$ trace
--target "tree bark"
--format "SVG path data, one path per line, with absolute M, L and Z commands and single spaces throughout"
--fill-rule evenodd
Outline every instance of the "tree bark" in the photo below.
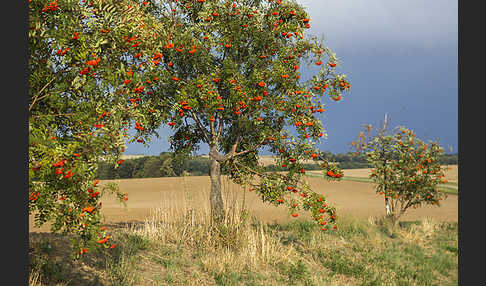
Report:
M 224 219 L 224 206 L 222 197 L 221 178 L 221 168 L 220 164 L 212 154 L 218 154 L 215 146 L 211 148 L 209 156 L 210 162 L 209 174 L 211 183 L 210 196 L 210 212 L 212 221 L 217 222 L 222 222 Z

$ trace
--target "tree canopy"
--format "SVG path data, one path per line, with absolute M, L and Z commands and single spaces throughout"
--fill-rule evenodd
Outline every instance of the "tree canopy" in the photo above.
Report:
M 218 179 L 221 169 L 228 170 L 235 182 L 243 184 L 251 184 L 264 200 L 274 204 L 286 204 L 294 211 L 296 199 L 291 196 L 305 170 L 298 161 L 320 157 L 314 146 L 325 134 L 318 114 L 324 112 L 324 100 L 341 100 L 342 93 L 350 87 L 345 75 L 337 72 L 338 58 L 321 40 L 305 35 L 305 30 L 310 27 L 310 19 L 305 9 L 294 1 L 161 1 L 148 4 L 148 10 L 168 27 L 155 38 L 149 40 L 154 49 L 151 53 L 144 53 L 136 48 L 130 50 L 134 66 L 146 66 L 158 80 L 154 83 L 151 78 L 129 82 L 127 89 L 151 93 L 150 102 L 157 102 L 158 106 L 153 108 L 170 115 L 160 121 L 172 127 L 171 146 L 177 152 L 191 152 L 197 150 L 201 144 L 208 144 L 213 167 L 212 186 L 216 187 L 212 201 L 219 205 L 212 208 L 221 210 Z M 263 147 L 278 156 L 277 163 L 289 166 L 289 170 L 285 175 L 278 173 L 264 173 L 258 163 L 258 153 Z M 323 200 L 322 196 L 311 192 L 306 186 L 302 186 L 301 198 L 302 207 L 313 206 L 314 214 L 319 217 L 317 200 Z M 305 64 L 320 67 L 319 71 L 306 81 L 302 79 L 299 70 Z M 138 35 L 133 35 L 135 43 L 146 44 L 143 40 L 137 41 Z M 334 217 L 334 209 L 327 207 L 330 216 Z M 145 99 L 140 99 L 141 105 L 145 106 Z
M 94 176 L 101 158 L 122 165 L 119 155 L 124 151 L 126 139 L 148 145 L 151 134 L 155 134 L 161 124 L 169 124 L 174 132 L 170 139 L 172 149 L 178 153 L 187 153 L 197 150 L 202 143 L 210 147 L 212 189 L 211 194 L 212 210 L 220 214 L 222 210 L 220 171 L 227 171 L 238 184 L 251 184 L 263 200 L 277 205 L 286 204 L 295 217 L 297 208 L 305 208 L 322 225 L 335 221 L 335 209 L 325 203 L 324 196 L 313 192 L 299 180 L 305 172 L 301 160 L 319 158 L 320 154 L 314 146 L 325 134 L 321 121 L 317 115 L 325 111 L 325 100 L 339 101 L 350 86 L 345 75 L 338 72 L 339 62 L 335 54 L 320 40 L 306 35 L 305 30 L 310 27 L 310 19 L 304 7 L 291 0 L 247 0 L 239 1 L 217 0 L 166 0 L 162 1 L 96 0 L 91 1 L 55 0 L 51 2 L 32 0 L 29 5 L 29 213 L 35 213 L 37 223 L 53 222 L 53 231 L 78 234 L 82 239 L 79 249 L 82 254 L 90 240 L 108 247 L 109 235 L 100 231 L 99 199 L 105 191 L 112 191 L 123 201 L 127 199 L 112 184 L 100 189 Z M 278 156 L 277 163 L 289 167 L 286 173 L 265 173 L 257 161 L 258 153 L 263 147 Z M 320 68 L 309 80 L 302 80 L 299 70 L 303 64 Z M 340 171 L 333 164 L 323 164 L 331 179 L 339 178 Z M 129 127 L 138 131 L 133 138 L 127 137 Z

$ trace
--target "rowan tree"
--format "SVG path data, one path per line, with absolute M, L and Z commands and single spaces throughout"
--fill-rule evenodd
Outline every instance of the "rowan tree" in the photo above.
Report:
M 310 20 L 303 7 L 292 1 L 157 1 L 105 0 L 81 1 L 61 0 L 51 2 L 35 0 L 29 2 L 29 214 L 34 214 L 37 225 L 52 222 L 52 231 L 76 235 L 75 247 L 82 255 L 91 244 L 111 247 L 100 223 L 100 197 L 107 191 L 113 191 L 123 203 L 126 198 L 112 183 L 100 188 L 94 176 L 99 160 L 108 160 L 118 165 L 127 140 L 147 144 L 161 123 L 173 127 L 172 148 L 179 152 L 193 152 L 203 143 L 210 148 L 211 208 L 213 217 L 220 220 L 224 217 L 220 178 L 223 167 L 237 183 L 248 184 L 266 201 L 276 205 L 285 204 L 296 217 L 298 208 L 305 208 L 325 228 L 336 219 L 334 208 L 326 204 L 323 196 L 313 192 L 304 184 L 298 185 L 304 172 L 300 160 L 320 157 L 313 145 L 325 135 L 321 122 L 316 114 L 324 111 L 323 99 L 330 98 L 339 102 L 342 92 L 350 88 L 345 75 L 336 73 L 338 59 L 319 39 L 303 36 Z M 284 174 L 263 172 L 263 167 L 257 164 L 258 152 L 263 148 L 277 154 L 277 161 L 290 169 Z M 298 69 L 305 63 L 320 67 L 320 71 L 306 81 L 301 80 Z M 325 167 L 329 178 L 338 179 L 343 174 L 334 166 L 328 163 Z M 133 138 L 128 137 L 126 132 L 133 127 L 137 132 Z
M 372 166 L 370 177 L 374 181 L 376 191 L 379 195 L 384 196 L 386 215 L 395 226 L 401 216 L 411 207 L 416 208 L 428 204 L 440 206 L 440 202 L 448 196 L 437 188 L 438 184 L 447 182 L 444 176 L 445 168 L 441 167 L 439 160 L 440 153 L 444 151 L 436 141 L 425 142 L 417 138 L 414 132 L 404 127 L 398 127 L 394 134 L 386 134 L 386 117 L 384 126 L 373 135 L 371 125 L 367 126 L 365 132 L 360 132 L 358 139 L 352 143 L 359 151 L 366 154 L 368 163 Z
M 48 222 L 52 224 L 51 231 L 74 235 L 74 248 L 78 256 L 94 245 L 109 247 L 115 247 L 101 223 L 100 210 L 102 205 L 100 199 L 104 193 L 111 192 L 123 202 L 128 198 L 120 192 L 115 184 L 106 184 L 101 188 L 95 177 L 97 165 L 100 160 L 121 164 L 120 155 L 124 150 L 128 127 L 142 112 L 136 108 L 137 100 L 132 98 L 133 93 L 127 93 L 125 78 L 138 82 L 144 71 L 132 72 L 127 54 L 133 43 L 126 40 L 137 32 L 141 39 L 153 36 L 146 33 L 140 33 L 140 26 L 147 22 L 153 32 L 157 30 L 149 16 L 140 9 L 141 4 L 133 1 L 118 0 L 106 1 L 78 1 L 64 0 L 52 1 L 31 0 L 29 6 L 29 214 L 33 214 L 37 227 Z M 151 117 L 156 118 L 165 115 L 155 112 Z M 138 49 L 151 49 L 147 46 L 140 45 Z M 147 123 L 146 129 L 151 130 Z
M 151 91 L 150 100 L 159 106 L 148 107 L 170 115 L 161 119 L 161 124 L 167 124 L 174 130 L 170 140 L 173 151 L 190 153 L 196 151 L 203 143 L 209 148 L 211 189 L 210 194 L 211 215 L 217 222 L 225 218 L 221 189 L 221 172 L 225 170 L 236 183 L 247 185 L 260 196 L 263 201 L 276 205 L 286 205 L 294 217 L 300 209 L 306 209 L 326 229 L 335 219 L 335 209 L 327 204 L 323 195 L 311 191 L 309 187 L 300 181 L 305 171 L 301 162 L 307 159 L 319 159 L 320 153 L 315 146 L 325 134 L 319 115 L 323 112 L 327 100 L 339 101 L 350 86 L 345 75 L 338 72 L 339 62 L 335 54 L 318 37 L 306 35 L 306 29 L 310 27 L 310 19 L 304 7 L 294 1 L 252 0 L 235 1 L 223 0 L 170 0 L 166 1 L 149 1 L 145 9 L 168 27 L 149 42 L 154 48 L 153 53 L 145 53 L 135 48 L 129 52 L 137 65 L 145 65 L 159 80 L 142 86 L 134 82 L 128 85 L 138 88 L 145 88 L 142 93 Z M 275 154 L 277 163 L 289 169 L 284 174 L 275 172 L 266 173 L 258 163 L 259 151 L 264 149 Z M 337 179 L 343 174 L 333 164 L 323 164 L 330 179 Z M 317 67 L 318 71 L 304 80 L 299 72 L 303 65 Z

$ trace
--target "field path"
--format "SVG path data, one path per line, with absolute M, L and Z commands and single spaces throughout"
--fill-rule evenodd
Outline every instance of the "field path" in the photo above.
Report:
M 182 211 L 191 208 L 199 208 L 209 211 L 209 196 L 210 182 L 208 176 L 192 176 L 190 177 L 151 178 L 114 180 L 119 182 L 121 191 L 128 194 L 128 200 L 126 209 L 112 197 L 107 195 L 102 199 L 104 220 L 106 224 L 141 221 L 150 216 L 154 208 L 173 211 Z M 383 198 L 376 194 L 371 183 L 350 181 L 328 182 L 326 179 L 306 176 L 305 179 L 314 191 L 325 195 L 330 204 L 335 206 L 339 214 L 353 216 L 366 219 L 372 216 L 380 216 L 384 214 L 384 203 Z M 249 209 L 250 213 L 267 222 L 282 222 L 295 219 L 288 215 L 287 209 L 264 204 L 256 194 L 234 184 L 223 178 L 224 197 L 227 206 L 244 204 Z M 402 220 L 414 220 L 426 217 L 432 218 L 442 221 L 458 221 L 458 195 L 449 195 L 447 199 L 443 201 L 441 207 L 431 206 L 426 206 L 416 209 L 410 209 L 403 215 Z M 30 232 L 44 232 L 49 230 L 48 226 L 34 228 L 32 217 L 29 217 L 29 226 Z M 309 218 L 302 210 L 300 218 Z M 100 181 L 101 185 L 109 181 Z

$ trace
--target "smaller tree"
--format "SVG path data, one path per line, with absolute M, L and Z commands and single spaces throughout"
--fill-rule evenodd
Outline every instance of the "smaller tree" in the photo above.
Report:
M 377 135 L 371 136 L 372 126 L 367 124 L 365 132 L 360 132 L 358 139 L 351 143 L 358 151 L 366 154 L 368 163 L 372 166 L 370 177 L 375 184 L 377 194 L 384 196 L 386 214 L 394 226 L 409 207 L 417 208 L 425 204 L 440 206 L 440 201 L 448 196 L 437 189 L 437 185 L 446 182 L 444 175 L 445 168 L 442 168 L 439 162 L 439 155 L 443 150 L 436 141 L 427 143 L 418 139 L 413 131 L 400 126 L 397 133 L 391 135 L 386 133 L 386 116 L 385 125 L 377 133 Z

